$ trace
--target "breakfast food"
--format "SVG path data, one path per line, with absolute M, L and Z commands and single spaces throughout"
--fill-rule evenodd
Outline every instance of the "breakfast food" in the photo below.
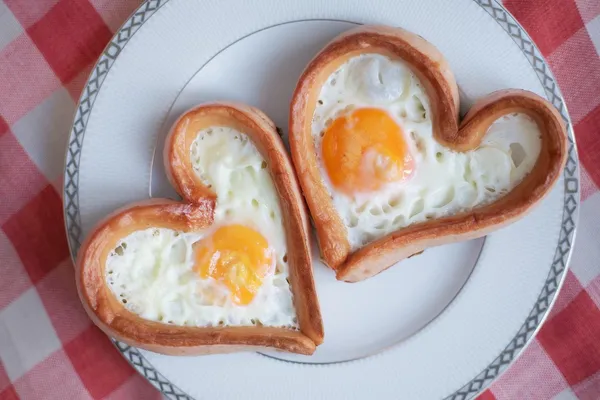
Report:
M 183 202 L 156 199 L 133 205 L 110 216 L 100 223 L 81 248 L 78 260 L 78 286 L 84 306 L 96 324 L 110 335 L 129 344 L 167 354 L 201 354 L 255 349 L 264 347 L 310 355 L 323 340 L 323 328 L 312 276 L 307 217 L 292 166 L 273 124 L 262 112 L 245 105 L 224 103 L 212 103 L 199 106 L 183 114 L 174 125 L 166 141 L 164 157 L 170 181 L 183 198 Z
M 362 26 L 342 34 L 326 46 L 309 64 L 300 78 L 293 96 L 290 112 L 290 146 L 295 167 L 316 228 L 323 262 L 336 271 L 337 279 L 352 282 L 363 280 L 428 247 L 482 236 L 521 217 L 543 198 L 559 177 L 566 155 L 566 136 L 561 117 L 551 104 L 533 93 L 520 90 L 508 90 L 494 93 L 476 103 L 460 124 L 458 117 L 458 89 L 448 65 L 437 49 L 420 37 L 400 29 L 380 26 Z

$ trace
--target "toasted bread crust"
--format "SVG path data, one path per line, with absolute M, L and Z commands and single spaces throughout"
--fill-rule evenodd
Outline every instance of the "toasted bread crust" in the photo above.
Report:
M 447 63 L 440 52 L 422 38 L 401 29 L 377 26 L 362 26 L 344 33 L 333 40 L 310 63 L 300 78 L 292 99 L 290 118 L 290 146 L 295 167 L 317 231 L 323 261 L 336 272 L 337 279 L 354 282 L 373 276 L 399 261 L 428 247 L 482 236 L 523 216 L 547 194 L 558 178 L 565 162 L 567 149 L 565 128 L 560 115 L 550 103 L 535 94 L 521 90 L 507 90 L 494 93 L 475 104 L 460 126 L 458 118 L 458 89 Z M 430 100 L 433 125 L 433 136 L 440 144 L 457 151 L 465 151 L 477 148 L 490 125 L 505 114 L 524 112 L 535 120 L 542 134 L 542 147 L 540 155 L 531 173 L 507 195 L 493 203 L 466 213 L 416 224 L 403 228 L 369 244 L 352 253 L 347 236 L 347 231 L 322 180 L 316 158 L 317 150 L 312 139 L 311 123 L 318 94 L 326 78 L 350 57 L 366 53 L 377 53 L 402 60 L 420 79 Z
M 165 199 L 154 199 L 134 204 L 112 214 L 100 222 L 81 247 L 77 263 L 77 285 L 84 307 L 94 322 L 107 334 L 133 346 L 169 355 L 196 355 L 270 348 L 302 354 L 311 354 L 323 340 L 323 326 L 312 274 L 312 266 L 308 236 L 308 218 L 292 166 L 273 124 L 262 112 L 247 106 L 228 103 L 212 103 L 197 107 L 183 114 L 174 125 L 167 139 L 164 155 L 167 173 L 173 185 L 184 199 L 183 203 Z M 235 127 L 249 136 L 265 159 L 279 195 L 287 238 L 290 278 L 300 330 L 257 326 L 229 327 L 190 327 L 170 325 L 143 319 L 127 310 L 114 296 L 106 284 L 104 272 L 107 257 L 120 239 L 137 230 L 153 227 L 174 229 L 186 232 L 208 228 L 213 222 L 216 195 L 195 176 L 189 158 L 189 148 L 197 133 L 206 124 Z

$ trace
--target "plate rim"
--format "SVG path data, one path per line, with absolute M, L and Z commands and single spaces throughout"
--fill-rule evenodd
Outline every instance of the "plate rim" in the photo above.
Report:
M 531 311 L 516 334 L 501 352 L 487 367 L 468 382 L 443 399 L 449 400 L 473 398 L 487 388 L 496 379 L 520 356 L 544 323 L 564 282 L 575 239 L 580 202 L 579 179 L 579 165 L 572 124 L 563 97 L 552 73 L 540 51 L 520 24 L 503 5 L 494 0 L 472 0 L 491 16 L 513 40 L 531 65 L 544 89 L 546 96 L 560 113 L 567 127 L 569 145 L 567 162 L 563 171 L 564 185 L 564 200 L 560 234 L 552 264 L 545 283 Z M 71 257 L 74 262 L 82 240 L 82 233 L 79 208 L 79 162 L 88 119 L 99 91 L 105 78 L 122 50 L 142 25 L 170 0 L 144 0 L 113 36 L 91 71 L 78 102 L 67 146 L 64 168 L 63 199 L 64 220 Z M 193 399 L 158 372 L 136 348 L 111 339 L 115 346 L 132 366 L 168 398 L 180 400 Z

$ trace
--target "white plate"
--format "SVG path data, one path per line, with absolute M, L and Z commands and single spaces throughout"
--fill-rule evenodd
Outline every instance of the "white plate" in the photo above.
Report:
M 165 180 L 160 154 L 168 127 L 180 113 L 199 102 L 222 99 L 243 101 L 263 109 L 280 127 L 286 129 L 290 96 L 300 73 L 312 56 L 335 35 L 359 23 L 379 23 L 400 26 L 417 33 L 434 43 L 448 58 L 461 89 L 462 110 L 468 108 L 473 100 L 494 90 L 511 87 L 528 89 L 550 99 L 570 123 L 563 101 L 549 69 L 526 34 L 497 2 L 464 0 L 452 2 L 395 0 L 311 1 L 254 0 L 218 1 L 147 1 L 131 17 L 112 40 L 95 67 L 80 100 L 67 155 L 64 198 L 67 229 L 73 257 L 86 234 L 103 215 L 120 206 L 150 196 L 176 196 Z M 353 285 L 336 281 L 332 272 L 316 261 L 314 268 L 325 326 L 325 342 L 312 357 L 273 353 L 250 353 L 186 358 L 166 357 L 117 343 L 118 348 L 147 379 L 172 398 L 334 398 L 470 398 L 483 389 L 513 361 L 540 326 L 562 282 L 573 239 L 579 199 L 577 157 L 572 141 L 565 173 L 554 190 L 529 217 L 486 238 L 427 250 L 370 280 Z

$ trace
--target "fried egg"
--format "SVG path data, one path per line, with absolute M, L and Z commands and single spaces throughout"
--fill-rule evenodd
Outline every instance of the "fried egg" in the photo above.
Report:
M 312 121 L 312 135 L 323 182 L 330 194 L 334 205 L 347 229 L 349 242 L 353 251 L 394 231 L 412 224 L 459 213 L 493 202 L 511 190 L 532 170 L 541 150 L 540 132 L 535 122 L 524 114 L 510 114 L 493 123 L 477 149 L 465 152 L 456 152 L 437 143 L 433 136 L 430 101 L 417 76 L 401 61 L 378 54 L 363 54 L 349 59 L 327 78 L 320 91 Z
M 190 156 L 194 170 L 204 183 L 216 193 L 217 199 L 213 226 L 201 232 L 182 232 L 161 228 L 153 228 L 135 232 L 122 239 L 107 259 L 106 270 L 107 283 L 116 297 L 120 299 L 126 308 L 145 319 L 178 325 L 203 326 L 227 326 L 256 325 L 297 328 L 297 319 L 288 278 L 289 272 L 286 241 L 279 200 L 265 161 L 247 135 L 229 127 L 210 127 L 199 132 L 190 149 Z

